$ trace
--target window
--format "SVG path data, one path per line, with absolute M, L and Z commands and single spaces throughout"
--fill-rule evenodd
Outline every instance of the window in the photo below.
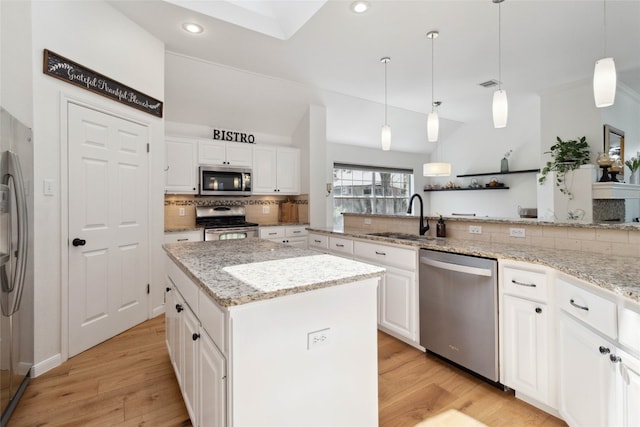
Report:
M 400 169 L 343 164 L 335 163 L 333 170 L 333 221 L 334 227 L 343 227 L 342 212 L 356 213 L 395 214 L 406 213 L 408 205 L 408 199 L 412 193 L 413 181 L 413 171 L 408 169 Z

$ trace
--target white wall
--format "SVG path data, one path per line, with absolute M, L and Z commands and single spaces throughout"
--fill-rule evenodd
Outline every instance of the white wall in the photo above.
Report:
M 540 99 L 532 95 L 524 97 L 509 93 L 509 114 L 507 128 L 494 129 L 491 114 L 491 96 L 488 97 L 486 110 L 479 113 L 475 121 L 463 124 L 449 138 L 439 141 L 436 149 L 433 154 L 433 161 L 449 162 L 452 166 L 452 176 L 446 177 L 428 178 L 429 183 L 443 186 L 452 181 L 463 187 L 469 187 L 472 178 L 455 178 L 461 174 L 499 172 L 501 159 L 510 150 L 514 150 L 508 158 L 510 171 L 540 168 Z M 502 217 L 517 217 L 517 207 L 536 207 L 536 185 L 535 174 L 519 174 L 501 175 L 495 174 L 496 178 L 511 189 L 490 191 L 435 192 L 425 193 L 430 195 L 430 213 L 448 216 L 454 213 L 475 214 L 479 216 Z M 481 185 L 488 183 L 493 176 L 475 177 Z
M 150 125 L 151 152 L 149 157 L 150 183 L 149 205 L 150 210 L 149 225 L 151 256 L 150 265 L 158 265 L 162 261 L 163 203 L 163 148 L 164 125 L 162 120 L 43 74 L 42 69 L 43 49 L 47 48 L 122 83 L 162 100 L 164 96 L 164 45 L 135 25 L 106 3 L 101 1 L 84 2 L 70 1 L 32 1 L 32 45 L 30 50 L 33 63 L 34 120 L 35 204 L 35 371 L 37 375 L 55 366 L 66 358 L 66 277 L 67 227 L 65 214 L 67 209 L 65 157 L 67 140 L 61 133 L 62 101 L 63 97 L 72 97 Z M 149 314 L 160 312 L 163 298 L 164 280 L 159 269 L 150 269 L 152 296 Z M 54 181 L 54 196 L 43 196 L 39 190 L 45 177 Z

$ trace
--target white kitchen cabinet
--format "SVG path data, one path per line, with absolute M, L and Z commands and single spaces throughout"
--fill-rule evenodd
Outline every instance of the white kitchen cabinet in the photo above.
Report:
M 544 405 L 552 409 L 557 408 L 555 380 L 554 333 L 553 323 L 555 319 L 549 283 L 552 278 L 551 271 L 541 266 L 521 262 L 500 260 L 499 265 L 499 305 L 502 309 L 499 314 L 501 382 L 516 391 L 516 396 L 530 402 Z
M 306 226 L 273 226 L 269 227 L 260 227 L 259 232 L 260 238 L 302 248 L 307 248 L 307 234 Z
M 165 153 L 166 157 L 165 176 L 165 193 L 197 194 L 198 185 L 197 178 L 197 165 L 198 147 L 197 140 L 189 139 L 185 138 L 169 137 L 165 139 Z
M 253 145 L 246 143 L 218 141 L 199 141 L 198 146 L 198 163 L 201 165 L 222 165 L 240 167 L 252 167 L 253 161 Z
M 226 362 L 225 358 L 201 323 L 198 315 L 201 305 L 206 311 L 202 317 L 212 330 L 212 334 L 224 340 L 224 336 L 220 331 L 222 321 L 219 316 L 219 309 L 211 308 L 212 303 L 208 298 L 203 305 L 199 304 L 200 292 L 195 284 L 188 279 L 177 267 L 174 263 L 169 263 L 166 292 L 166 338 L 168 351 L 189 416 L 195 426 L 226 426 Z
M 198 230 L 176 231 L 170 231 L 164 233 L 164 243 L 186 242 L 190 241 L 192 242 L 203 241 L 203 229 Z
M 418 255 L 416 250 L 375 243 L 364 242 L 355 240 L 353 249 L 354 259 L 384 267 L 386 271 L 380 284 L 378 295 L 378 325 L 380 329 L 415 346 L 419 346 L 419 338 L 417 264 Z
M 554 402 L 551 402 L 551 393 L 553 385 L 549 377 L 551 357 L 549 334 L 551 328 L 549 310 L 546 304 L 506 295 L 503 299 L 503 332 L 505 346 L 504 351 L 504 375 L 503 383 L 520 393 L 535 399 L 550 406 L 554 406 Z
M 253 166 L 253 194 L 300 194 L 300 152 L 298 148 L 286 147 L 264 146 L 257 145 L 254 147 Z
M 199 341 L 200 348 L 199 355 L 199 367 L 198 414 L 199 425 L 209 427 L 222 427 L 226 425 L 226 362 L 224 357 L 210 336 L 202 329 Z
M 308 233 L 308 248 L 316 251 L 324 253 L 328 253 L 329 238 L 327 235 L 314 233 Z
M 613 343 L 594 332 L 563 311 L 559 315 L 558 336 L 559 411 L 563 419 L 571 426 L 610 426 L 617 425 L 615 418 L 619 410 L 617 385 L 615 379 L 617 365 L 611 362 L 610 357 L 615 354 L 615 347 Z

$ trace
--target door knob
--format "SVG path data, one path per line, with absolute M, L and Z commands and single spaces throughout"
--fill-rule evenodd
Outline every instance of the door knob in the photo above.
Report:
M 77 238 L 74 238 L 72 242 L 72 245 L 75 246 L 83 246 L 86 244 L 86 240 Z

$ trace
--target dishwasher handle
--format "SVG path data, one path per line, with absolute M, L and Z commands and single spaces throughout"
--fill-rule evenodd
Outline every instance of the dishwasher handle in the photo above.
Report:
M 467 266 L 439 261 L 426 257 L 420 257 L 420 263 L 434 267 L 446 270 L 469 274 L 490 277 L 492 276 L 492 270 L 490 269 Z

